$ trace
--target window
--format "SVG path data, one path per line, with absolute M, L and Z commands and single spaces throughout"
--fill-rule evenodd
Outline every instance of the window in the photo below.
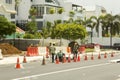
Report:
M 15 14 L 11 14 L 11 19 L 15 19 Z
M 37 16 L 43 16 L 44 12 L 44 6 L 34 5 L 36 6 L 32 6 L 37 10 L 36 15 Z
M 12 4 L 12 0 L 6 0 L 6 3 L 11 4 Z

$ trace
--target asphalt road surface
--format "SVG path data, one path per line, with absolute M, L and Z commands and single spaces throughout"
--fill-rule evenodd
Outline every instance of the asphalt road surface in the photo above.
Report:
M 35 62 L 27 63 L 22 64 L 24 68 L 19 69 L 15 69 L 15 64 L 4 65 L 0 66 L 0 80 L 120 80 L 120 64 L 118 63 L 111 63 L 110 61 L 115 59 L 119 59 L 120 57 L 120 55 L 115 55 L 115 57 L 111 57 L 109 56 L 106 58 L 102 57 L 101 59 L 94 58 L 94 60 L 89 59 L 85 61 L 82 57 L 80 62 L 75 62 L 71 61 L 71 63 L 65 62 L 67 63 L 62 63 L 58 64 L 52 63 L 46 60 L 46 65 L 41 65 L 42 62 L 40 61 Z M 96 55 L 95 57 L 97 57 Z

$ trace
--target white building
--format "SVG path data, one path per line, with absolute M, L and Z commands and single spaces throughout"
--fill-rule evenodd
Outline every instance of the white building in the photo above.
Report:
M 54 22 L 56 20 L 69 20 L 70 18 L 69 12 L 72 11 L 76 12 L 75 13 L 74 17 L 72 17 L 75 21 L 75 19 L 84 18 L 84 17 L 89 18 L 91 16 L 97 16 L 97 17 L 104 13 L 106 13 L 105 7 L 104 9 L 102 6 L 91 6 L 93 7 L 88 6 L 84 6 L 84 7 L 80 5 L 74 4 L 71 2 L 67 2 L 67 0 L 18 0 L 20 1 L 18 5 L 17 15 L 15 9 L 15 0 L 0 0 L 0 15 L 3 15 L 9 20 L 16 23 L 17 25 L 18 26 L 24 30 L 25 28 L 25 24 L 29 21 L 31 20 L 30 17 L 29 11 L 31 7 L 33 7 L 37 9 L 36 19 L 37 23 L 38 29 L 41 29 L 44 25 L 45 27 L 45 25 L 47 21 Z M 64 10 L 64 12 L 62 14 L 58 14 L 57 12 L 58 8 L 63 8 Z M 55 9 L 55 13 L 54 14 L 50 14 L 49 11 L 52 7 L 53 8 Z M 95 37 L 97 36 L 96 32 L 94 29 L 93 36 Z M 80 12 L 81 10 L 85 9 L 84 12 Z M 91 29 L 87 28 L 88 31 L 91 31 L 89 30 Z M 16 16 L 15 18 L 15 13 L 16 15 Z M 101 32 L 100 35 L 101 37 Z M 15 20 L 16 19 L 16 22 Z
M 98 19 L 98 17 L 107 13 L 105 8 L 101 6 L 95 5 L 97 6 L 84 6 L 85 10 L 85 16 L 86 18 L 90 18 L 92 16 L 96 16 Z M 96 30 L 94 28 L 92 35 L 93 37 L 102 37 L 102 29 L 100 24 L 99 26 L 99 36 L 97 34 Z M 87 31 L 91 32 L 91 29 L 87 27 Z
M 22 25 L 26 24 L 27 21 L 30 21 L 30 17 L 29 12 L 30 8 L 33 7 L 37 9 L 36 19 L 38 27 L 38 29 L 42 29 L 40 28 L 43 27 L 46 23 L 47 21 L 54 22 L 56 20 L 67 20 L 71 17 L 69 17 L 69 12 L 73 10 L 74 11 L 77 13 L 74 17 L 74 19 L 80 18 L 82 16 L 80 12 L 78 11 L 81 10 L 82 6 L 74 4 L 70 2 L 68 2 L 64 0 L 21 0 L 21 1 L 18 7 L 18 12 L 17 21 L 17 25 L 22 27 L 22 26 L 25 27 Z M 58 14 L 57 12 L 58 8 L 64 8 L 64 12 L 62 14 Z M 50 14 L 49 11 L 51 8 L 54 8 L 55 12 L 54 14 Z M 21 28 L 23 29 L 25 28 Z
M 4 16 L 10 21 L 15 22 L 15 13 L 16 15 L 15 6 L 15 1 L 13 0 L 0 0 L 0 16 Z

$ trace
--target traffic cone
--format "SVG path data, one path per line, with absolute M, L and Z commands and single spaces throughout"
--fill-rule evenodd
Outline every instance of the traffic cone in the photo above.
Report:
M 62 62 L 65 63 L 66 62 L 66 58 L 64 54 Z
M 27 63 L 26 56 L 24 56 L 23 61 L 23 63 Z
M 47 51 L 46 56 L 46 58 L 49 58 L 49 55 Z
M 57 56 L 56 60 L 56 64 L 59 64 L 59 59 L 57 55 L 56 58 Z
M 91 59 L 92 60 L 94 60 L 94 57 L 92 52 Z
M 47 64 L 45 63 L 45 59 L 43 55 L 42 65 L 43 65 Z
M 114 57 L 114 52 L 112 52 L 111 55 L 111 57 Z
M 101 56 L 99 52 L 98 57 L 98 59 L 101 59 Z
M 80 54 L 78 54 L 77 61 L 80 61 Z
M 74 62 L 77 62 L 77 59 L 75 54 L 74 57 Z
M 22 68 L 21 67 L 20 63 L 19 62 L 19 58 L 18 56 L 17 61 L 15 68 L 18 69 Z
M 107 53 L 105 53 L 104 56 L 104 58 L 107 58 Z
M 84 60 L 88 60 L 87 53 L 84 58 Z
M 68 59 L 68 63 L 72 62 L 71 61 L 70 55 L 69 53 Z

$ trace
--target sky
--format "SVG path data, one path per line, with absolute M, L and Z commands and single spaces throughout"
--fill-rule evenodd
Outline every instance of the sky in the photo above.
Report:
M 72 1 L 74 3 L 84 6 L 93 6 L 97 5 L 102 6 L 106 9 L 108 13 L 116 14 L 120 14 L 120 0 L 66 0 L 68 1 Z

